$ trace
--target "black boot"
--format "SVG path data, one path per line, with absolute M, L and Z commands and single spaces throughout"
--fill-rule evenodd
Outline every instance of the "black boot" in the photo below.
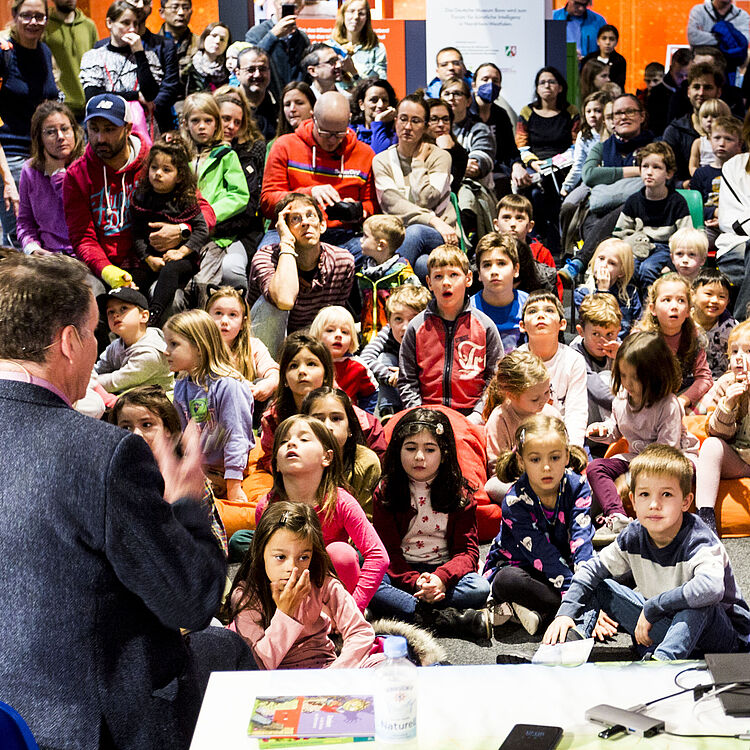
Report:
M 436 609 L 420 603 L 416 610 L 417 623 L 429 629 L 433 630 L 436 634 L 457 637 L 467 637 L 471 639 L 491 639 L 491 625 L 488 611 L 484 609 L 480 610 L 470 609 L 460 610 L 450 607 Z

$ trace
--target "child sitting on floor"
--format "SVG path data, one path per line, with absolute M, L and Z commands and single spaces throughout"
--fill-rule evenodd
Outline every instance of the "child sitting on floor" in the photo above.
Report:
M 718 270 L 704 267 L 692 284 L 693 299 L 692 318 L 698 328 L 706 337 L 706 357 L 713 378 L 719 378 L 728 369 L 727 345 L 729 336 L 736 325 L 736 321 L 728 310 L 731 288 L 729 280 Z
M 634 644 L 642 657 L 662 661 L 695 658 L 706 653 L 747 652 L 750 633 L 750 612 L 735 579 L 727 553 L 716 537 L 695 515 L 687 513 L 692 501 L 692 463 L 678 450 L 668 445 L 649 445 L 630 465 L 630 496 L 637 518 L 614 542 L 578 569 L 554 620 L 544 635 L 544 644 L 565 642 L 571 628 L 576 627 L 575 637 L 591 636 L 600 609 L 634 639 Z M 627 574 L 634 575 L 637 592 L 617 582 Z
M 130 287 L 119 287 L 110 291 L 103 300 L 110 331 L 118 337 L 102 353 L 95 366 L 98 383 L 108 392 L 118 394 L 140 385 L 158 385 L 171 393 L 174 382 L 165 354 L 167 347 L 161 329 L 148 326 L 149 318 L 148 302 L 143 294 Z

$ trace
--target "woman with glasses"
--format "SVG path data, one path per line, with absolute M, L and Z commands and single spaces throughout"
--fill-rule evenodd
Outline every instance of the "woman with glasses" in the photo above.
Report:
M 494 191 L 493 171 L 496 153 L 496 142 L 488 126 L 470 112 L 472 97 L 472 90 L 463 78 L 450 78 L 441 85 L 440 97 L 452 110 L 454 118 L 453 131 L 457 140 L 468 153 L 468 159 L 463 180 L 457 194 L 463 228 L 472 245 L 485 234 L 493 230 L 492 222 L 495 217 L 495 205 L 497 201 Z
M 442 99 L 427 99 L 426 103 L 428 110 L 428 133 L 433 138 L 436 145 L 449 153 L 451 157 L 451 192 L 457 193 L 464 177 L 468 159 L 468 153 L 458 141 L 453 131 L 454 116 L 453 111 Z
M 531 173 L 540 172 L 546 160 L 569 151 L 571 158 L 573 144 L 578 128 L 578 110 L 567 102 L 567 82 L 556 68 L 548 66 L 540 69 L 535 78 L 535 99 L 520 111 L 516 131 L 516 143 L 521 153 L 522 160 Z M 557 218 L 559 214 L 560 198 L 558 189 L 565 177 L 565 171 L 559 171 L 554 176 L 546 175 L 530 189 L 530 196 L 533 204 L 537 231 L 544 237 L 546 245 L 555 256 L 560 254 L 560 239 Z
M 586 215 L 580 223 L 579 234 L 584 243 L 578 256 L 568 260 L 560 272 L 561 277 L 574 281 L 583 269 L 587 267 L 598 244 L 611 235 L 622 207 L 627 197 L 638 190 L 642 185 L 636 159 L 638 149 L 654 140 L 654 136 L 645 126 L 645 114 L 638 98 L 631 94 L 623 94 L 612 102 L 612 134 L 593 145 L 583 165 L 582 178 L 585 185 L 591 188 Z
M 358 84 L 352 93 L 350 104 L 352 117 L 351 123 L 359 140 L 371 146 L 375 153 L 379 153 L 397 143 L 395 128 L 396 108 L 398 101 L 396 94 L 391 84 L 387 80 L 378 78 L 368 78 Z
M 428 111 L 422 89 L 401 99 L 397 109 L 395 126 L 398 143 L 375 155 L 372 166 L 378 201 L 384 213 L 400 217 L 406 228 L 406 235 L 398 253 L 409 261 L 420 279 L 425 279 L 427 270 L 426 261 L 429 251 L 442 244 L 458 244 L 455 213 L 450 200 L 451 166 L 450 154 L 433 144 L 427 130 Z
M 31 157 L 23 166 L 19 183 L 20 202 L 17 220 L 17 235 L 24 253 L 41 255 L 58 252 L 73 255 L 63 208 L 62 183 L 68 166 L 84 152 L 83 132 L 70 109 L 60 102 L 49 100 L 41 103 L 33 114 L 31 122 Z
M 351 77 L 350 85 L 357 82 L 359 78 L 387 78 L 387 60 L 385 48 L 380 42 L 372 27 L 370 9 L 368 0 L 345 0 L 338 9 L 334 29 L 329 44 L 334 47 L 341 50 L 346 59 L 343 66 L 344 72 L 348 72 Z
M 18 245 L 16 234 L 16 213 L 18 204 L 18 193 L 16 189 L 24 162 L 29 157 L 31 149 L 30 127 L 33 114 L 37 106 L 46 99 L 57 100 L 59 95 L 53 74 L 51 51 L 41 40 L 46 27 L 48 11 L 45 0 L 12 0 L 11 5 L 12 20 L 10 30 L 9 49 L 0 52 L 0 78 L 2 82 L 0 89 L 0 144 L 7 158 L 0 152 L 0 173 L 2 177 L 4 201 L 0 201 L 0 216 L 3 228 L 4 244 Z

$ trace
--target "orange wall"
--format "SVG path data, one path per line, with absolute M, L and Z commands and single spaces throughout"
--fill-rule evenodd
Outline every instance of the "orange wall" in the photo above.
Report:
M 207 24 L 218 19 L 218 0 L 193 0 L 193 13 L 190 26 L 195 33 L 200 34 Z M 109 35 L 105 23 L 106 11 L 113 0 L 79 0 L 78 5 L 83 11 L 93 19 L 99 29 L 100 39 Z M 152 12 L 147 22 L 148 27 L 155 31 L 161 26 L 162 21 L 158 11 L 160 5 L 159 0 L 154 0 Z

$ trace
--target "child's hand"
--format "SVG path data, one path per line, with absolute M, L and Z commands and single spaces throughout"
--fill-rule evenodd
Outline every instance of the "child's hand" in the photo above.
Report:
M 146 263 L 152 271 L 158 273 L 165 265 L 165 260 L 160 257 L 150 255 L 145 258 Z
M 622 342 L 618 339 L 614 339 L 603 344 L 602 347 L 606 356 L 610 358 L 614 359 L 620 346 Z
M 611 275 L 608 266 L 597 259 L 594 268 L 594 278 L 598 290 L 603 291 L 609 290 L 611 283 Z
M 237 479 L 226 479 L 227 491 L 227 500 L 247 503 L 248 499 L 242 488 L 241 480 Z
M 565 642 L 568 630 L 576 625 L 573 619 L 567 616 L 559 616 L 554 619 L 545 632 L 542 640 L 543 644 L 552 645 Z
M 300 574 L 297 567 L 294 567 L 289 578 L 286 582 L 282 581 L 276 583 L 272 590 L 272 596 L 276 604 L 278 609 L 288 616 L 294 618 L 297 613 L 300 606 L 311 592 L 311 587 L 309 574 L 309 570 L 305 570 Z
M 417 598 L 429 603 L 435 603 L 445 598 L 445 585 L 439 577 L 433 573 L 422 573 L 417 580 L 417 590 L 414 595 Z
M 593 423 L 588 426 L 586 433 L 586 437 L 605 437 L 608 433 L 608 429 L 605 423 L 601 422 L 599 423 Z
M 597 621 L 592 634 L 598 640 L 603 641 L 607 638 L 616 635 L 618 626 L 618 623 L 611 618 L 602 610 L 600 610 Z
M 389 367 L 390 374 L 387 378 L 387 381 L 390 386 L 396 386 L 398 378 L 399 367 Z
M 746 378 L 740 381 L 733 383 L 727 387 L 725 397 L 725 402 L 728 409 L 734 409 L 736 406 L 740 397 L 747 391 L 748 385 Z
M 646 618 L 643 612 L 641 610 L 634 633 L 634 637 L 639 644 L 647 647 L 652 645 L 652 641 L 649 635 L 649 632 L 652 626 L 650 622 Z
M 275 390 L 273 386 L 273 382 L 266 378 L 250 383 L 250 388 L 255 401 L 262 402 L 267 401 L 273 394 Z

